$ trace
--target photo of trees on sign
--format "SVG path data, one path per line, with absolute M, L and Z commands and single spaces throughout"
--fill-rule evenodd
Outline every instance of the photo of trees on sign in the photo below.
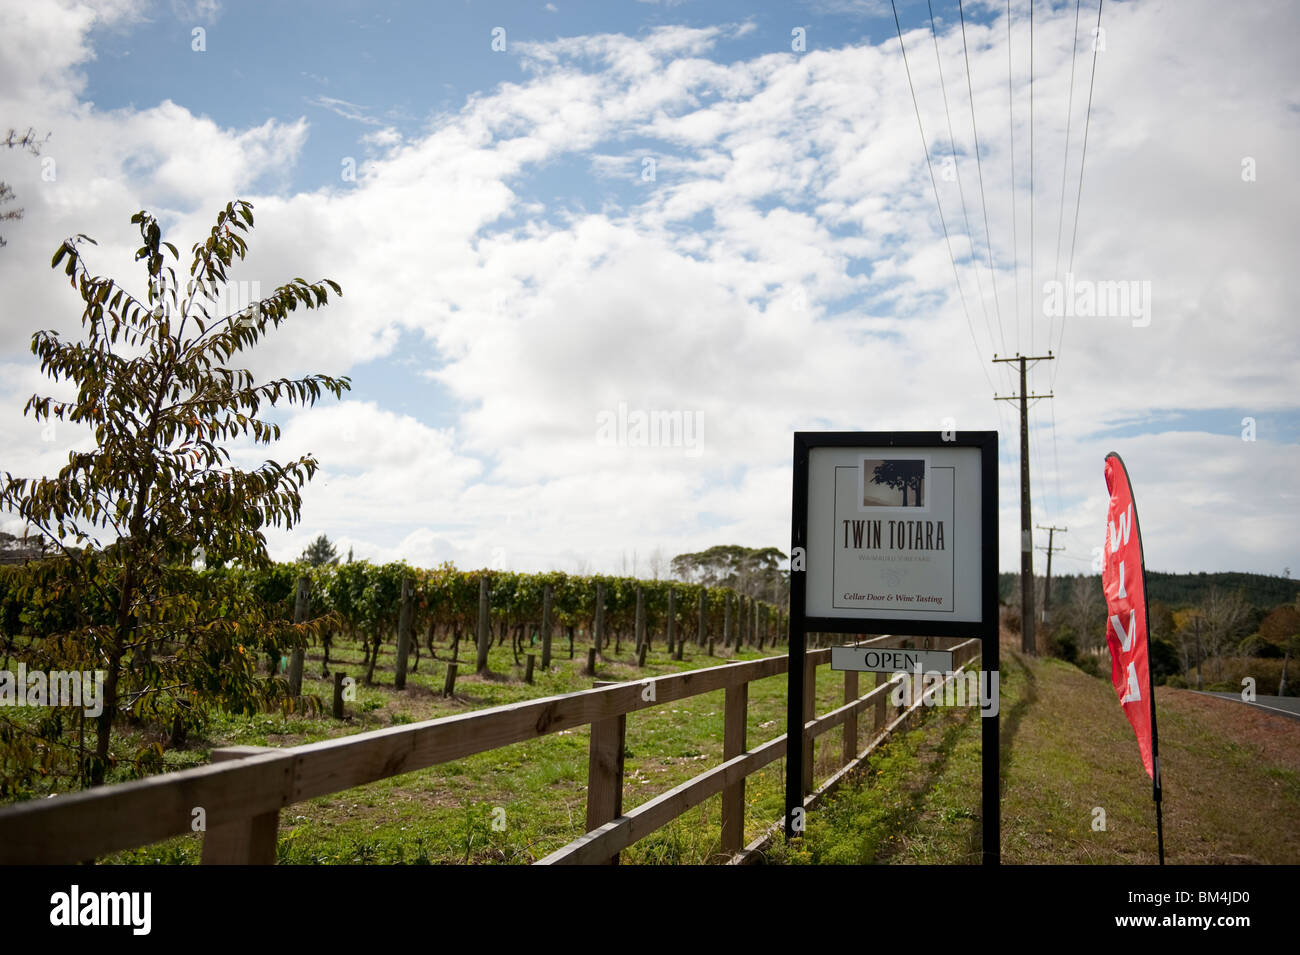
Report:
M 919 459 L 863 459 L 862 507 L 923 507 L 925 500 L 926 461 Z

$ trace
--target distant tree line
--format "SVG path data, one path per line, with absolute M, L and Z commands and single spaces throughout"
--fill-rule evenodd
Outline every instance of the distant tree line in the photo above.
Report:
M 1148 572 L 1147 579 L 1152 669 L 1158 683 L 1170 682 L 1198 689 L 1221 688 L 1241 689 L 1229 676 L 1228 661 L 1246 658 L 1281 661 L 1278 679 L 1258 688 L 1258 694 L 1294 694 L 1297 681 L 1290 678 L 1290 660 L 1300 652 L 1300 583 L 1284 577 L 1232 572 L 1183 574 Z M 1105 660 L 1106 610 L 1100 574 L 1055 576 L 1050 583 L 1050 606 L 1047 606 L 1047 579 L 1036 576 L 1036 607 L 1047 616 L 1039 623 L 1052 653 L 1100 675 L 1108 675 L 1109 667 Z M 1020 627 L 1018 574 L 1000 574 L 1000 598 L 1007 607 L 1006 617 L 1014 630 Z
M 681 581 L 734 590 L 746 596 L 784 606 L 788 605 L 789 589 L 789 572 L 780 565 L 789 559 L 785 552 L 776 547 L 750 548 L 739 545 L 717 545 L 696 553 L 684 553 L 673 558 L 670 565 L 673 576 Z

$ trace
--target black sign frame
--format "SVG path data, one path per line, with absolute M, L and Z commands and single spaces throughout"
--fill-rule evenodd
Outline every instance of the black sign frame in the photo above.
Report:
M 794 432 L 787 731 L 785 832 L 787 841 L 803 831 L 803 695 L 807 632 L 888 633 L 903 636 L 939 636 L 981 639 L 981 668 L 1000 679 L 998 635 L 998 435 L 997 431 L 937 432 L 804 432 Z M 854 617 L 807 617 L 808 503 L 810 451 L 816 447 L 845 448 L 861 447 L 902 449 L 972 447 L 980 449 L 981 537 L 981 621 L 938 621 L 871 617 L 869 609 Z M 1000 864 L 999 716 L 985 717 L 981 714 L 982 837 L 982 860 L 987 866 Z

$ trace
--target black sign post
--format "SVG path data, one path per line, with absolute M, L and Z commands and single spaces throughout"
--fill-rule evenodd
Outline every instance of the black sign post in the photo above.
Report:
M 978 638 L 982 643 L 981 715 L 982 733 L 982 860 L 987 866 L 1000 863 L 1000 846 L 998 590 L 997 432 L 795 432 L 794 437 L 785 830 L 787 840 L 802 833 L 805 827 L 803 782 L 805 645 L 807 632 L 870 633 Z M 823 592 L 835 588 L 834 549 L 826 547 L 827 533 L 839 534 L 840 527 L 820 527 L 815 533 L 819 546 L 810 546 L 810 490 L 819 495 L 819 507 L 829 495 L 833 518 L 840 499 L 855 494 L 858 514 L 871 515 L 874 509 L 897 520 L 842 521 L 846 545 L 852 530 L 856 542 L 874 543 L 871 525 L 889 527 L 877 546 L 895 543 L 889 535 L 906 530 L 908 547 L 935 548 L 935 538 L 925 536 L 937 521 L 911 520 L 923 514 L 946 514 L 952 527 L 939 528 L 941 550 L 951 547 L 952 583 L 944 595 L 930 598 L 934 604 L 883 606 L 884 594 L 861 593 L 841 594 Z M 840 463 L 820 469 L 815 489 L 810 481 L 810 458 L 816 449 L 829 449 L 843 462 L 862 450 L 857 465 Z M 877 498 L 849 473 L 855 467 L 864 474 L 872 464 L 878 481 L 894 483 Z M 967 453 L 960 477 L 956 466 L 944 464 L 957 448 L 977 450 Z M 809 570 L 817 571 L 816 612 L 809 616 Z M 952 472 L 932 481 L 932 465 L 935 472 Z M 983 698 L 986 686 L 993 699 Z M 895 498 L 901 488 L 902 504 Z

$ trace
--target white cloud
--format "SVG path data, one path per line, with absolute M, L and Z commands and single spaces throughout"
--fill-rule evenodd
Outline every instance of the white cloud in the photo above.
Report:
M 231 275 L 272 285 L 295 275 L 341 281 L 344 299 L 293 321 L 251 359 L 259 374 L 345 373 L 362 361 L 395 361 L 399 342 L 437 351 L 416 374 L 446 390 L 455 424 L 435 429 L 359 396 L 291 415 L 284 446 L 315 451 L 325 469 L 304 497 L 310 525 L 276 542 L 277 556 L 294 556 L 320 526 L 367 554 L 486 564 L 501 549 L 512 566 L 610 565 L 621 551 L 702 547 L 723 539 L 779 545 L 788 533 L 789 432 L 795 428 L 931 429 L 951 415 L 962 429 L 1003 429 L 1002 540 L 1018 538 L 1012 409 L 991 402 L 985 374 L 1006 391 L 1008 371 L 985 364 L 992 351 L 1054 348 L 1062 326 L 1029 316 L 1040 302 L 1028 273 L 1028 63 L 1015 61 L 1020 321 L 1014 313 L 1005 22 L 967 27 L 998 295 L 986 266 L 961 268 L 979 359 L 957 297 L 896 41 L 719 63 L 709 59 L 718 42 L 755 26 L 661 27 L 640 36 L 599 35 L 511 45 L 523 58 L 526 79 L 479 93 L 417 138 L 377 128 L 355 183 L 289 195 L 282 183 L 309 145 L 305 119 L 228 130 L 168 100 L 153 109 L 104 113 L 83 102 L 75 69 L 92 55 L 83 38 L 98 14 L 70 5 L 14 30 L 52 46 L 49 59 L 26 58 L 52 88 L 41 92 L 0 60 L 0 103 L 9 113 L 58 122 L 58 184 L 41 183 L 38 165 L 14 166 L 29 240 L 0 252 L 0 282 L 31 309 L 0 317 L 2 332 L 15 342 L 77 302 L 47 271 L 48 254 L 71 231 L 95 235 L 97 271 L 135 276 L 125 218 L 138 207 L 161 208 L 186 245 L 203 234 L 217 205 L 258 188 L 251 259 Z M 1276 569 L 1292 560 L 1295 504 L 1275 490 L 1298 462 L 1294 443 L 1184 432 L 1155 421 L 1142 439 L 1108 437 L 1116 426 L 1167 409 L 1243 408 L 1294 415 L 1297 355 L 1284 282 L 1293 261 L 1300 186 L 1285 170 L 1297 147 L 1289 48 L 1259 37 L 1283 35 L 1288 7 L 1261 7 L 1225 21 L 1211 5 L 1172 21 L 1155 4 L 1107 7 L 1108 49 L 1099 59 L 1074 272 L 1085 280 L 1149 279 L 1154 294 L 1149 328 L 1114 319 L 1067 319 L 1060 363 L 1034 371 L 1035 389 L 1055 388 L 1056 435 L 1045 429 L 1047 405 L 1035 408 L 1035 520 L 1070 524 L 1069 549 L 1100 535 L 1103 455 L 1114 446 L 1130 459 L 1153 569 Z M 1036 25 L 1036 285 L 1054 275 L 1073 17 L 1058 13 Z M 620 404 L 700 414 L 705 427 L 701 452 L 601 447 L 595 416 Z M 984 262 L 984 238 L 959 31 L 939 35 L 975 254 Z M 567 162 L 623 190 L 604 207 L 562 214 L 529 189 L 533 172 Z M 928 143 L 938 163 L 951 151 L 929 31 L 912 31 L 906 39 Z M 938 181 L 957 253 L 970 248 L 957 184 Z M 1070 154 L 1076 169 L 1086 85 L 1075 85 Z M 1241 182 L 1240 159 L 1258 158 L 1259 181 Z M 10 430 L 33 468 L 48 459 Z M 641 181 L 641 156 L 656 156 L 655 181 Z M 1086 76 L 1092 53 L 1081 40 L 1079 74 Z M 359 106 L 318 99 L 363 119 Z

